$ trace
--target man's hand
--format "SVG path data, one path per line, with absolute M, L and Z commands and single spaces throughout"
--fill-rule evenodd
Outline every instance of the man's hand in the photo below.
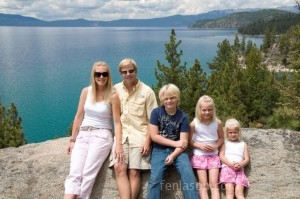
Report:
M 126 159 L 123 148 L 121 144 L 116 144 L 115 153 L 115 158 L 116 158 L 118 163 L 122 164 L 123 162 L 124 164 Z
M 146 141 L 143 146 L 141 150 L 142 157 L 143 156 L 148 156 L 150 153 L 151 146 L 150 148 L 151 143 Z

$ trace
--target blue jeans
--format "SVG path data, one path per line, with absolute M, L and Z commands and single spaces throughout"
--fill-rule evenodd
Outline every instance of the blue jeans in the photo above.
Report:
M 163 180 L 168 167 L 165 163 L 165 159 L 176 149 L 172 148 L 162 148 L 164 149 L 153 148 L 151 155 L 151 172 L 150 179 L 148 183 L 147 192 L 147 199 L 159 199 L 161 195 L 161 191 L 164 186 Z M 173 163 L 178 172 L 180 176 L 183 193 L 185 199 L 198 199 L 199 197 L 197 186 L 194 174 L 189 161 L 187 154 L 183 152 L 175 159 Z

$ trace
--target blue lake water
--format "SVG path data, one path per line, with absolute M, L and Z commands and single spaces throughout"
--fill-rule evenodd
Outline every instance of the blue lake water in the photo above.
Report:
M 118 64 L 123 58 L 130 57 L 136 60 L 139 69 L 138 75 L 141 80 L 150 85 L 155 84 L 154 69 L 158 60 L 165 64 L 165 43 L 169 42 L 171 28 L 93 28 L 39 27 L 0 27 L 0 99 L 7 109 L 11 102 L 15 103 L 21 117 L 26 138 L 29 143 L 39 142 L 64 136 L 76 112 L 80 93 L 82 88 L 90 84 L 90 73 L 93 63 L 100 60 L 107 62 L 112 70 L 114 84 L 122 80 L 117 70 Z M 195 59 L 199 59 L 204 70 L 208 73 L 207 62 L 211 62 L 216 53 L 218 43 L 226 39 L 233 41 L 236 30 L 190 30 L 186 28 L 175 28 L 177 41 L 183 41 L 177 50 L 183 50 L 182 61 L 186 61 L 188 67 L 193 65 Z M 262 42 L 262 38 L 251 38 L 251 40 L 259 46 Z

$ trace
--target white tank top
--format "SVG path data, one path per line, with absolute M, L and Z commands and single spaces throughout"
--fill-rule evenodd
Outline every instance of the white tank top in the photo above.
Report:
M 212 123 L 211 123 L 207 125 L 200 123 L 200 121 L 199 120 L 195 118 L 194 121 L 195 126 L 194 141 L 200 143 L 209 144 L 213 145 L 214 144 L 218 141 L 219 138 L 218 133 L 218 122 L 216 118 Z M 206 152 L 200 149 L 196 148 L 193 149 L 194 155 L 213 155 L 218 154 L 218 149 L 212 152 Z
M 225 144 L 225 156 L 228 161 L 233 162 L 240 162 L 244 160 L 244 154 L 245 142 L 241 141 L 242 142 L 235 142 L 227 141 L 226 139 Z M 225 164 L 224 166 L 226 166 Z
M 99 102 L 91 103 L 91 86 L 88 87 L 88 92 L 86 100 L 84 106 L 84 118 L 82 122 L 81 126 L 90 126 L 98 128 L 112 129 L 112 113 L 111 106 L 109 103 L 105 102 Z

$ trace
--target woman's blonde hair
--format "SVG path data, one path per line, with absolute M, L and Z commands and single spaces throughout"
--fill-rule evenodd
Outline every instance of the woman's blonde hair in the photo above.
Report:
M 93 68 L 92 66 L 91 77 L 92 94 L 91 99 L 92 103 L 94 103 L 96 102 L 96 98 L 97 86 L 95 78 L 95 72 L 96 68 L 101 67 L 103 67 L 107 69 L 108 74 L 105 91 L 104 92 L 103 100 L 106 102 L 110 102 L 110 99 L 112 91 L 112 78 L 109 66 L 105 62 L 101 61 L 94 63 Z
M 212 116 L 210 121 L 209 121 L 210 123 L 216 119 L 216 110 L 215 105 L 213 100 L 210 96 L 206 95 L 202 95 L 204 96 L 200 97 L 196 105 L 195 112 L 195 118 L 196 118 L 201 122 L 203 118 L 202 117 L 200 109 L 201 109 L 203 103 L 210 103 L 211 107 L 212 105 L 213 112 Z
M 130 65 L 133 66 L 133 67 L 136 73 L 137 71 L 137 65 L 135 61 L 133 59 L 129 58 L 126 58 L 122 60 L 119 64 L 119 72 L 122 72 L 122 69 L 125 67 Z
M 236 128 L 234 129 L 238 130 L 238 135 L 239 133 L 238 140 L 239 142 L 242 139 L 241 128 L 240 122 L 235 119 L 231 118 L 233 119 L 228 119 L 225 124 L 224 131 L 225 135 L 225 139 L 228 140 L 228 128 L 231 127 Z
M 163 105 L 163 102 L 166 96 L 169 97 L 176 97 L 178 99 L 177 106 L 179 106 L 180 102 L 180 91 L 178 87 L 176 85 L 172 84 L 168 84 L 164 86 L 160 89 L 159 93 L 159 97 L 161 105 Z

